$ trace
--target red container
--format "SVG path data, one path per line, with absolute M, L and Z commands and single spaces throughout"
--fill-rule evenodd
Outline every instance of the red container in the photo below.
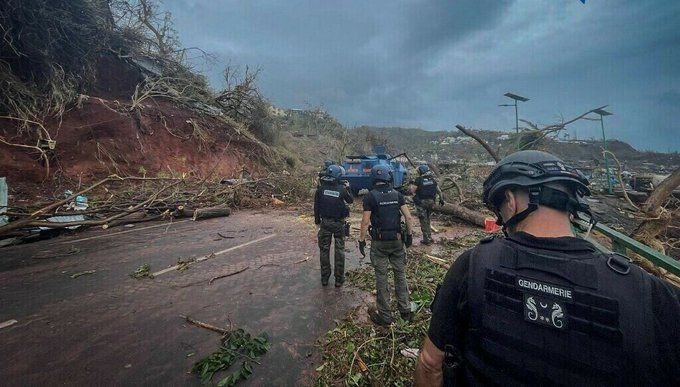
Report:
M 485 221 L 485 232 L 489 233 L 493 233 L 497 232 L 501 229 L 500 228 L 496 223 L 496 219 L 490 218 L 486 218 Z

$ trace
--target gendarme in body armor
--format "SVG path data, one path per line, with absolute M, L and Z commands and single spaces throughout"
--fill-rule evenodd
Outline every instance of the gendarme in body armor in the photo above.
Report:
M 367 229 L 371 237 L 370 258 L 375 271 L 376 279 L 376 300 L 377 310 L 370 314 L 371 321 L 379 325 L 386 326 L 392 323 L 393 319 L 390 304 L 390 294 L 388 286 L 388 271 L 391 266 L 394 276 L 395 290 L 399 312 L 403 319 L 408 320 L 412 318 L 405 272 L 406 260 L 406 247 L 410 246 L 411 240 L 411 220 L 403 195 L 391 187 L 390 170 L 383 166 L 376 166 L 372 170 L 373 189 L 364 197 L 361 233 L 359 241 L 360 250 L 363 256 Z M 406 230 L 402 226 L 401 219 L 403 214 L 406 225 Z
M 434 344 L 452 357 L 451 363 L 460 362 L 460 369 L 444 364 L 446 385 L 452 385 L 456 375 L 472 385 L 667 385 L 675 378 L 680 377 L 677 351 L 679 324 L 678 289 L 648 274 L 622 256 L 601 254 L 587 241 L 574 237 L 538 238 L 519 231 L 504 238 L 488 239 L 458 259 L 456 266 L 447 276 L 433 305 L 433 317 L 428 335 Z
M 485 183 L 484 201 L 496 212 L 507 236 L 486 239 L 457 259 L 447 274 L 432 306 L 433 316 L 416 372 L 416 385 L 553 385 L 673 385 L 680 377 L 680 289 L 640 269 L 622 255 L 600 253 L 590 242 L 573 236 L 569 227 L 569 213 L 589 212 L 577 198 L 588 193 L 586 179 L 554 156 L 542 152 L 527 151 L 516 153 L 501 161 Z
M 344 242 L 347 225 L 344 220 L 349 214 L 349 209 L 345 203 L 353 203 L 353 198 L 345 186 L 340 180 L 344 171 L 338 165 L 331 165 L 320 179 L 320 183 L 315 195 L 314 206 L 315 224 L 319 225 L 318 242 L 320 253 L 321 279 L 322 285 L 326 286 L 332 271 L 330 263 L 330 244 L 335 239 L 334 258 L 335 287 L 340 287 L 344 282 L 344 263 L 345 259 Z
M 434 175 L 427 165 L 421 165 L 417 168 L 419 175 L 412 183 L 415 187 L 414 198 L 414 203 L 416 207 L 416 213 L 420 223 L 420 226 L 423 236 L 421 243 L 427 245 L 433 243 L 431 232 L 431 219 L 432 210 L 434 206 L 436 197 L 439 196 L 439 203 L 443 206 L 443 198 L 437 181 Z

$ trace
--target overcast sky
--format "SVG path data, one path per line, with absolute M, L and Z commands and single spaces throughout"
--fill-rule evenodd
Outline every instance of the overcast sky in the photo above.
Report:
M 572 0 L 510 1 L 488 0 L 377 1 L 221 0 L 164 0 L 164 7 L 172 13 L 183 46 L 198 46 L 216 55 L 216 62 L 202 68 L 215 86 L 219 86 L 224 64 L 262 68 L 259 84 L 263 94 L 275 105 L 286 108 L 323 107 L 347 126 L 363 125 L 417 127 L 429 130 L 451 130 L 456 123 L 475 128 L 514 130 L 514 109 L 496 105 L 510 102 L 501 95 L 510 91 L 532 99 L 520 105 L 520 117 L 546 124 L 578 115 L 592 107 L 608 104 L 614 115 L 604 119 L 608 136 L 620 138 L 641 149 L 680 152 L 680 1 L 638 1 Z M 598 121 L 575 123 L 569 133 L 584 137 L 601 137 Z

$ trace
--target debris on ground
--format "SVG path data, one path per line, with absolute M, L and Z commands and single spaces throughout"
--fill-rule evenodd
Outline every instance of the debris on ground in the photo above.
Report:
M 400 352 L 404 357 L 413 359 L 417 359 L 419 355 L 419 349 L 417 348 L 406 348 L 408 349 L 404 349 Z
M 0 236 L 27 238 L 39 229 L 70 229 L 100 226 L 104 229 L 116 226 L 156 220 L 170 220 L 178 218 L 206 219 L 221 216 L 229 216 L 233 208 L 263 207 L 269 204 L 280 206 L 286 204 L 282 199 L 286 199 L 293 202 L 306 198 L 307 183 L 305 179 L 284 182 L 280 176 L 273 174 L 261 178 L 245 181 L 232 185 L 221 185 L 218 180 L 199 179 L 185 175 L 162 177 L 143 177 L 111 175 L 89 186 L 58 200 L 14 207 L 10 203 L 6 213 L 10 221 L 0 227 Z M 72 207 L 78 199 L 81 207 Z M 90 197 L 84 199 L 86 192 Z M 87 207 L 82 207 L 85 200 Z
M 180 315 L 180 317 L 184 319 L 189 323 L 193 325 L 213 331 L 221 334 L 224 335 L 228 334 L 231 330 L 232 329 L 228 329 L 217 327 L 213 325 L 196 320 L 188 316 Z
M 148 264 L 142 264 L 136 271 L 129 275 L 133 278 L 139 279 L 142 278 L 154 278 L 154 277 L 150 270 L 150 265 Z
M 192 368 L 191 372 L 198 375 L 202 384 L 210 384 L 214 375 L 219 372 L 225 371 L 230 372 L 228 376 L 219 381 L 218 386 L 233 386 L 239 382 L 247 379 L 252 373 L 254 364 L 261 364 L 258 360 L 261 356 L 268 352 L 271 347 L 271 345 L 265 333 L 254 337 L 242 329 L 237 329 L 228 332 L 222 337 L 220 348 L 208 356 L 196 362 Z M 238 363 L 239 365 L 233 366 Z
M 466 235 L 454 240 L 443 239 L 442 243 L 435 246 L 441 258 L 428 254 L 437 259 L 438 263 L 433 262 L 425 251 L 418 248 L 411 248 L 407 261 L 406 275 L 414 311 L 414 318 L 410 323 L 398 318 L 389 328 L 376 327 L 366 317 L 366 307 L 358 308 L 351 312 L 330 331 L 322 341 L 322 363 L 317 369 L 317 385 L 330 385 L 370 386 L 373 380 L 378 381 L 383 385 L 411 385 L 418 351 L 427 332 L 431 316 L 429 309 L 436 292 L 436 285 L 442 281 L 447 270 L 440 263 L 450 264 L 464 251 L 477 244 L 483 232 L 475 230 Z M 376 287 L 373 267 L 364 267 L 347 272 L 347 280 L 349 284 L 370 293 Z M 366 371 L 361 370 L 362 361 L 365 365 Z M 396 300 L 393 300 L 393 309 L 396 310 Z M 394 286 L 390 273 L 390 286 Z M 374 302 L 374 297 L 369 296 L 370 302 Z
M 183 271 L 188 269 L 190 265 L 196 261 L 196 259 L 194 258 L 188 258 L 186 259 L 180 259 L 177 261 L 176 268 L 177 271 Z
M 215 280 L 232 276 L 243 272 L 249 269 L 250 267 L 251 266 L 246 266 L 246 267 L 233 271 L 224 274 L 220 274 L 211 278 L 208 283 L 212 284 Z
M 0 329 L 3 329 L 11 326 L 17 323 L 18 323 L 18 321 L 14 319 L 10 319 L 12 320 L 3 321 L 5 322 L 0 323 Z
M 96 270 L 86 270 L 88 271 L 84 271 L 76 273 L 75 273 L 70 276 L 72 279 L 77 278 L 81 276 L 93 274 L 97 273 L 96 272 Z

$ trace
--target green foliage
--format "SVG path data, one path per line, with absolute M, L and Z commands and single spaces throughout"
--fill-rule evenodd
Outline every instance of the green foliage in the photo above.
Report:
M 375 385 L 406 386 L 411 385 L 416 360 L 402 356 L 401 350 L 409 348 L 420 348 L 429 326 L 430 315 L 427 311 L 435 295 L 436 283 L 440 282 L 446 271 L 441 267 L 430 262 L 418 252 L 408 257 L 407 268 L 407 279 L 411 292 L 410 299 L 419 307 L 412 322 L 406 322 L 400 319 L 389 328 L 379 328 L 360 316 L 351 314 L 343 320 L 337 322 L 337 326 L 327 333 L 323 347 L 322 366 L 317 368 L 318 376 L 317 385 L 321 386 L 343 384 L 350 386 L 366 386 Z M 349 284 L 370 292 L 375 286 L 374 271 L 371 267 L 350 271 L 347 275 Z M 367 371 L 362 372 L 360 362 L 366 365 Z
M 263 334 L 253 337 L 242 329 L 237 329 L 224 336 L 221 340 L 221 346 L 217 351 L 205 358 L 200 360 L 193 365 L 192 372 L 200 377 L 202 383 L 206 384 L 210 383 L 214 375 L 218 372 L 227 370 L 236 363 L 240 361 L 240 367 L 232 372 L 218 383 L 218 386 L 233 386 L 240 381 L 245 380 L 252 374 L 252 363 L 257 363 L 258 358 L 268 352 L 271 346 L 266 335 Z
M 420 348 L 427 333 L 431 316 L 428 310 L 435 296 L 437 284 L 441 282 L 446 272 L 444 268 L 427 259 L 422 252 L 411 250 L 407 260 L 406 276 L 411 291 L 410 300 L 418 306 L 412 323 L 398 319 L 390 328 L 382 328 L 374 325 L 365 317 L 352 312 L 345 319 L 336 322 L 336 327 L 327 333 L 323 345 L 322 365 L 317 368 L 318 377 L 316 382 L 318 386 L 338 385 L 359 386 L 383 385 L 390 386 L 411 386 L 416 359 L 405 357 L 400 352 L 405 349 Z M 463 237 L 443 241 L 439 255 L 450 260 L 465 250 L 475 245 L 484 234 L 478 232 L 473 232 Z M 375 287 L 374 269 L 368 267 L 347 272 L 348 283 L 366 291 L 372 291 Z
M 153 276 L 150 271 L 150 265 L 148 264 L 142 264 L 136 271 L 129 275 L 133 278 L 139 279 L 142 278 L 153 278 Z

